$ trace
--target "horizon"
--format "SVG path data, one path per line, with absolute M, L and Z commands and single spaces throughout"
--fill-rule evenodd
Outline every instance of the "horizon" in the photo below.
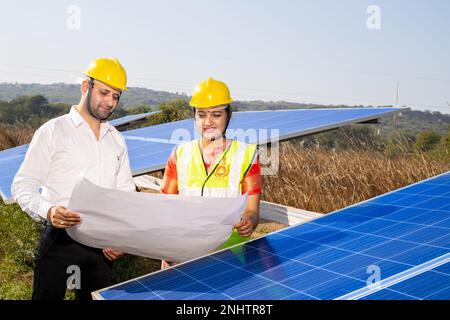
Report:
M 430 112 L 438 112 L 444 115 L 450 115 L 450 107 L 448 112 L 443 112 L 439 110 L 424 109 L 420 109 L 414 108 L 410 106 L 400 106 L 388 105 L 368 104 L 352 105 L 343 103 L 339 104 L 333 104 L 311 103 L 298 101 L 292 102 L 294 101 L 276 100 L 277 101 L 271 100 L 236 100 L 233 102 L 244 102 L 249 103 L 253 102 L 276 103 L 303 104 L 308 104 L 336 108 L 342 107 L 347 108 L 367 108 L 371 107 L 378 108 L 386 108 L 393 107 L 391 108 L 409 109 L 413 111 Z M 0 85 L 4 84 L 11 85 L 57 85 L 61 84 L 66 85 L 79 85 L 76 83 L 57 82 L 53 83 L 21 83 L 17 82 L 13 83 L 5 82 L 0 82 Z M 163 92 L 171 94 L 184 95 L 188 98 L 191 96 L 185 93 L 176 92 L 172 92 L 164 90 L 157 90 L 155 89 L 137 86 L 132 86 L 127 89 L 140 89 L 151 90 L 157 92 Z M 258 111 L 257 109 L 252 111 Z M 124 94 L 127 95 L 126 91 Z M 260 111 L 265 111 L 264 109 Z

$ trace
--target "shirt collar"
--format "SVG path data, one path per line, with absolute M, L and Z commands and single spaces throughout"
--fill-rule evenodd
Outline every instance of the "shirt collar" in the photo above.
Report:
M 70 110 L 69 115 L 71 119 L 75 126 L 77 128 L 82 124 L 87 122 L 85 120 L 76 108 L 76 106 L 72 106 Z M 101 132 L 103 132 L 112 131 L 114 127 L 108 122 L 106 121 L 102 121 L 101 124 Z
M 69 115 L 71 119 L 75 126 L 75 127 L 79 127 L 81 124 L 85 122 L 84 118 L 81 115 L 76 108 L 76 106 L 72 106 L 70 110 Z

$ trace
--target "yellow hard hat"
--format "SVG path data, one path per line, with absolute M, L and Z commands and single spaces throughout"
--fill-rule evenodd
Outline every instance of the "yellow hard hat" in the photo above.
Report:
M 230 95 L 229 89 L 227 85 L 223 82 L 215 80 L 210 77 L 206 80 L 198 83 L 194 90 L 191 101 L 190 102 L 190 106 L 198 108 L 207 108 L 222 105 L 229 104 L 233 101 Z
M 127 90 L 126 86 L 127 78 L 126 71 L 120 63 L 118 59 L 114 58 L 99 58 L 93 61 L 92 61 L 88 68 L 84 74 L 89 77 L 93 78 L 106 84 L 112 87 L 119 89 L 123 91 Z

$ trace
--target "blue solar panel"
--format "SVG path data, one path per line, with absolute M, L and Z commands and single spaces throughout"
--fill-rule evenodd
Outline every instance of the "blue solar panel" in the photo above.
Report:
M 392 286 L 388 289 L 384 289 L 363 298 L 363 300 L 371 300 L 382 299 L 385 297 L 389 297 L 393 300 L 399 299 L 402 300 L 422 300 L 426 299 L 433 300 L 448 300 L 450 297 L 449 275 L 450 263 L 444 265 L 423 273 L 407 280 L 401 282 Z
M 5 202 L 8 203 L 12 202 L 11 187 L 12 181 L 21 164 L 22 163 L 28 148 L 28 144 L 24 145 L 5 150 L 0 152 L 0 195 Z
M 241 245 L 173 267 L 95 292 L 94 297 L 102 299 L 323 299 L 450 299 L 450 210 L 448 204 L 450 200 L 450 172 L 441 175 L 337 211 L 305 224 L 291 227 Z
M 232 130 L 236 129 L 249 130 L 267 130 L 269 135 L 266 139 L 263 134 L 256 139 L 248 136 L 247 142 L 255 142 L 264 143 L 271 140 L 270 130 L 277 129 L 280 135 L 280 140 L 320 132 L 350 124 L 375 119 L 402 110 L 397 108 L 345 108 L 343 109 L 305 109 L 272 111 L 238 112 L 234 113 L 229 128 L 229 135 L 232 139 Z M 187 133 L 190 140 L 196 137 L 193 121 L 189 119 L 160 125 L 151 126 L 124 132 L 128 148 L 131 168 L 135 176 L 164 168 L 166 162 L 175 145 L 180 142 L 179 133 Z M 24 145 L 19 147 L 6 150 L 0 152 L 0 194 L 4 201 L 9 203 L 13 201 L 10 190 L 13 179 L 24 158 L 28 145 Z
M 320 132 L 350 124 L 374 119 L 400 111 L 402 109 L 394 108 L 338 108 L 334 109 L 304 109 L 269 111 L 241 112 L 234 112 L 227 133 L 228 137 L 252 143 L 263 144 L 278 138 L 273 136 L 274 130 L 279 130 L 279 140 L 285 140 L 291 138 Z M 197 137 L 192 119 L 127 131 L 124 134 L 127 139 L 131 166 L 135 174 L 141 174 L 156 170 L 163 169 L 168 158 L 175 145 L 180 142 L 180 135 L 186 134 L 188 142 Z M 247 135 L 239 136 L 241 128 Z

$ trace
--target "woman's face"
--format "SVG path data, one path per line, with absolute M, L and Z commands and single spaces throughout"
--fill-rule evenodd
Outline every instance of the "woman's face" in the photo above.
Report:
M 226 109 L 227 105 L 218 106 L 209 108 L 196 109 L 195 116 L 195 122 L 197 130 L 204 139 L 209 140 L 215 140 L 221 137 L 226 129 L 227 122 L 228 118 L 228 113 Z

